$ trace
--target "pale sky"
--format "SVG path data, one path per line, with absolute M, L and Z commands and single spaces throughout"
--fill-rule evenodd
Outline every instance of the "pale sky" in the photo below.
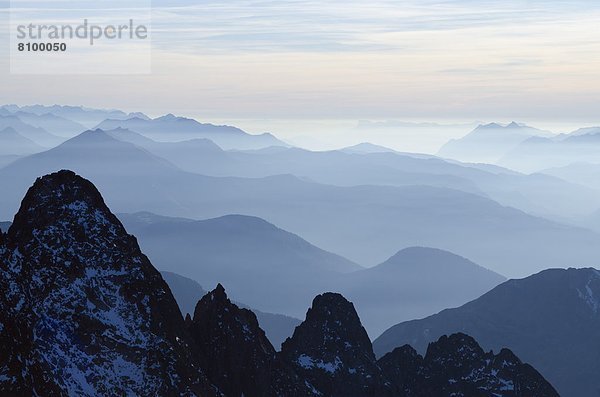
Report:
M 588 0 L 560 1 L 483 1 L 479 0 L 409 1 L 262 1 L 240 0 L 218 1 L 169 0 L 152 2 L 152 74 L 146 75 L 106 76 L 97 75 L 25 76 L 8 74 L 7 49 L 3 52 L 0 103 L 78 104 L 145 112 L 155 115 L 171 112 L 210 121 L 249 120 L 260 130 L 257 120 L 265 120 L 264 130 L 274 127 L 267 120 L 284 120 L 301 125 L 309 120 L 413 120 L 471 122 L 477 120 L 580 124 L 600 124 L 600 3 Z

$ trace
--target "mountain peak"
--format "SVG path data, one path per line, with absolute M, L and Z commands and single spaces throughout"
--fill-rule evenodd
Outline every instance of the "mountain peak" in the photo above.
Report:
M 198 302 L 192 321 L 187 320 L 189 332 L 199 349 L 199 360 L 205 363 L 209 379 L 227 396 L 256 396 L 283 395 L 304 396 L 303 385 L 293 379 L 293 374 L 283 366 L 276 356 L 275 350 L 268 340 L 264 332 L 259 326 L 256 316 L 252 311 L 238 307 L 229 300 L 222 285 L 218 284 L 215 289 L 207 294 Z
M 38 178 L 26 194 L 19 211 L 15 217 L 13 230 L 19 230 L 28 225 L 24 230 L 29 230 L 29 227 L 43 227 L 48 224 L 61 221 L 65 226 L 75 226 L 66 222 L 75 222 L 83 226 L 84 212 L 88 212 L 89 216 L 94 216 L 95 220 L 100 221 L 100 214 L 107 215 L 109 212 L 100 193 L 92 183 L 69 170 L 62 170 L 57 172 Z M 119 221 L 113 216 L 112 223 Z
M 70 197 L 80 196 L 84 193 L 88 193 L 97 201 L 101 200 L 100 194 L 94 185 L 89 181 L 70 170 L 61 170 L 38 178 L 25 196 L 25 202 L 33 197 L 42 196 L 50 196 L 54 195 L 63 202 Z
M 341 295 L 336 293 L 325 293 L 316 297 L 307 313 L 305 321 L 296 328 L 292 337 L 287 339 L 282 345 L 281 355 L 313 386 L 327 395 L 339 395 L 350 396 L 369 395 L 388 396 L 389 392 L 376 363 L 370 340 L 352 304 Z
M 439 275 L 448 276 L 447 272 L 469 272 L 487 276 L 490 280 L 494 280 L 498 283 L 506 280 L 506 278 L 467 259 L 451 252 L 435 248 L 418 247 L 409 247 L 401 250 L 381 264 L 369 269 L 373 271 L 396 270 L 421 269 L 429 269 Z
M 165 115 L 154 119 L 156 121 L 168 121 L 191 120 L 183 117 L 177 116 L 171 113 L 169 113 Z
M 477 127 L 477 129 L 508 129 L 523 128 L 527 126 L 523 125 L 522 125 L 514 121 L 513 121 L 508 124 L 505 125 L 500 123 L 494 122 L 486 124 L 482 124 Z
M 294 340 L 301 340 L 305 347 L 317 354 L 323 351 L 334 351 L 338 352 L 354 350 L 365 351 L 367 355 L 371 355 L 369 338 L 352 303 L 345 299 L 341 294 L 328 292 L 315 297 L 311 307 L 307 313 L 305 322 L 296 329 L 293 337 L 284 343 L 291 347 Z M 341 345 L 336 344 L 341 340 L 346 342 Z
M 450 361 L 455 365 L 463 365 L 469 363 L 475 359 L 484 355 L 485 353 L 476 341 L 470 336 L 463 333 L 456 333 L 449 336 L 445 335 L 441 336 L 439 340 L 429 345 L 426 356 L 432 356 L 436 357 L 436 361 L 445 365 L 448 365 Z
M 379 361 L 380 366 L 389 379 L 396 383 L 403 395 L 413 395 L 412 391 L 418 391 L 424 395 L 515 395 L 558 396 L 553 387 L 532 367 L 524 363 L 508 349 L 502 349 L 497 356 L 490 352 L 486 353 L 472 337 L 462 333 L 457 333 L 449 336 L 445 335 L 435 342 L 431 343 L 424 358 L 419 355 L 409 345 L 398 348 L 382 357 Z M 407 372 L 415 375 L 411 377 L 405 376 Z M 505 394 L 506 390 L 512 393 Z
M 192 388 L 209 389 L 201 372 L 191 366 L 186 368 L 180 364 L 191 362 L 191 349 L 181 337 L 184 323 L 171 292 L 159 273 L 142 253 L 135 238 L 129 235 L 105 204 L 103 198 L 92 183 L 71 171 L 63 170 L 37 179 L 26 195 L 6 238 L 8 251 L 2 279 L 17 280 L 22 292 L 15 323 L 23 323 L 24 328 L 35 332 L 23 332 L 14 338 L 15 351 L 7 361 L 17 356 L 19 373 L 30 374 L 33 389 L 46 390 L 46 383 L 58 390 L 49 394 L 69 394 L 87 396 L 115 393 L 121 395 L 188 395 Z M 14 395 L 34 395 L 33 391 L 23 389 Z M 148 365 L 148 359 L 153 360 L 161 365 Z M 0 303 L 0 313 L 6 312 L 6 307 Z M 6 324 L 4 316 L 0 322 Z
M 195 330 L 206 337 L 208 333 L 218 333 L 222 338 L 232 337 L 232 335 L 225 335 L 226 332 L 234 332 L 247 333 L 251 330 L 257 334 L 256 337 L 266 338 L 263 331 L 259 329 L 258 322 L 254 313 L 249 310 L 241 308 L 231 302 L 227 295 L 224 287 L 219 283 L 214 290 L 210 291 L 197 303 L 193 318 Z M 197 340 L 201 344 L 213 338 L 201 339 Z M 214 349 L 220 347 L 206 345 L 206 349 Z M 274 352 L 272 346 L 266 350 L 270 352 Z
M 210 293 L 213 298 L 219 301 L 229 300 L 228 299 L 225 289 L 221 283 L 218 283 L 218 284 L 214 290 Z
M 108 134 L 106 130 L 98 128 L 95 129 L 87 130 L 64 142 L 69 144 L 78 143 L 87 143 L 91 144 L 96 143 L 112 142 L 116 141 L 113 137 Z

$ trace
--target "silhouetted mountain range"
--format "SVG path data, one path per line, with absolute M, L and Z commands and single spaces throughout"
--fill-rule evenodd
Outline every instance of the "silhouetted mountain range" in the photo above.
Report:
M 285 174 L 291 174 L 316 182 L 340 186 L 373 185 L 409 186 L 422 185 L 454 189 L 476 194 L 533 214 L 552 217 L 572 219 L 598 209 L 599 192 L 546 175 L 523 175 L 500 167 L 466 164 L 444 160 L 431 156 L 392 152 L 367 152 L 327 151 L 317 152 L 295 148 L 278 148 L 256 151 L 224 151 L 208 140 L 191 140 L 179 142 L 156 142 L 130 130 L 116 129 L 106 133 L 117 139 L 132 143 L 170 161 L 181 169 L 210 176 L 261 177 Z
M 531 137 L 549 137 L 553 135 L 549 132 L 513 122 L 507 125 L 503 125 L 496 123 L 492 123 L 484 125 L 480 125 L 467 135 L 459 139 L 451 140 L 440 149 L 437 155 L 463 161 L 489 163 L 494 163 L 504 156 L 506 153 Z
M 375 351 L 380 356 L 396 347 L 409 343 L 422 353 L 431 342 L 446 334 L 464 332 L 476 338 L 484 349 L 497 349 L 507 346 L 520 357 L 533 365 L 547 377 L 563 396 L 594 396 L 600 389 L 600 381 L 596 375 L 600 370 L 600 342 L 597 336 L 600 329 L 600 272 L 594 269 L 553 269 L 523 279 L 507 281 L 481 297 L 459 308 L 446 310 L 422 320 L 409 321 L 392 327 L 374 342 Z
M 132 144 L 114 139 L 102 131 L 88 131 L 51 150 L 20 159 L 0 170 L 0 184 L 6 189 L 0 199 L 0 219 L 5 219 L 16 209 L 27 186 L 26 182 L 41 174 L 69 167 L 93 179 L 105 193 L 109 203 L 120 212 L 136 212 L 142 210 L 169 215 L 200 219 L 216 217 L 233 213 L 257 216 L 302 237 L 324 249 L 365 265 L 381 263 L 403 247 L 426 246 L 448 250 L 508 276 L 526 275 L 542 269 L 542 265 L 561 267 L 578 264 L 593 265 L 597 262 L 597 246 L 600 236 L 587 230 L 568 226 L 531 216 L 483 197 L 450 189 L 421 186 L 362 186 L 344 187 L 324 185 L 285 175 L 262 178 L 218 178 L 183 172 L 172 164 Z
M 101 395 L 278 396 L 404 396 L 407 385 L 427 385 L 427 389 L 412 389 L 415 396 L 437 396 L 452 393 L 467 395 L 474 390 L 481 396 L 557 396 L 554 390 L 539 373 L 505 349 L 497 356 L 484 353 L 473 340 L 463 335 L 442 338 L 431 346 L 422 364 L 404 365 L 409 361 L 397 355 L 376 362 L 371 344 L 352 304 L 337 294 L 326 293 L 315 298 L 305 320 L 284 344 L 281 353 L 276 353 L 251 311 L 239 308 L 229 301 L 221 285 L 201 299 L 193 314 L 184 320 L 167 285 L 109 209 L 92 183 L 68 171 L 62 171 L 37 180 L 28 191 L 8 233 L 0 233 L 0 286 L 0 392 L 4 395 L 71 395 L 92 396 Z
M 238 128 L 229 126 L 218 126 L 211 124 L 201 123 L 193 119 L 179 117 L 169 114 L 155 119 L 132 118 L 125 120 L 108 119 L 97 125 L 96 129 L 109 130 L 120 128 L 127 129 L 141 134 L 149 138 L 159 141 L 178 141 L 202 138 L 209 139 L 224 149 L 254 149 L 272 146 L 288 146 L 267 132 L 260 135 L 251 135 Z
M 448 336 L 443 336 L 436 342 L 429 344 L 426 355 L 422 357 L 411 347 L 407 345 L 398 348 L 382 357 L 378 362 L 389 379 L 401 379 L 395 386 L 398 394 L 409 396 L 480 396 L 490 394 L 494 396 L 519 395 L 537 396 L 558 395 L 554 389 L 545 381 L 533 367 L 523 363 L 508 349 L 501 349 L 497 355 L 490 351 L 486 353 L 474 339 L 462 333 L 458 333 Z M 412 368 L 408 373 L 415 371 L 420 375 L 412 378 L 406 376 L 406 371 L 401 368 Z
M 14 112 L 14 115 L 24 122 L 32 126 L 44 129 L 50 133 L 61 137 L 70 138 L 83 132 L 88 129 L 84 125 L 51 113 L 40 114 L 30 113 L 22 111 Z
M 85 126 L 86 128 L 90 128 L 106 119 L 126 119 L 134 117 L 141 118 L 149 118 L 141 113 L 126 113 L 120 110 L 108 109 L 96 109 L 80 106 L 51 105 L 53 106 L 35 105 L 20 106 L 14 105 L 6 105 L 1 108 L 14 114 L 20 112 L 43 116 L 50 114 Z M 68 131 L 64 131 L 58 135 L 63 135 Z
M 498 164 L 526 172 L 535 172 L 550 168 L 564 167 L 574 163 L 597 163 L 600 155 L 600 127 L 592 127 L 578 130 L 568 134 L 564 134 L 551 138 L 530 138 L 519 145 L 509 152 L 499 160 Z
M 362 269 L 349 261 L 316 248 L 305 241 L 258 218 L 242 216 L 230 216 L 201 221 L 163 217 L 148 213 L 118 215 L 128 230 L 137 236 L 143 249 L 160 269 L 178 272 L 210 284 L 221 282 L 232 286 L 236 300 L 249 304 L 253 308 L 300 317 L 305 307 L 305 302 L 321 291 L 326 290 L 340 291 L 356 302 L 363 315 L 363 320 L 372 336 L 376 336 L 400 320 L 423 317 L 448 307 L 461 305 L 481 295 L 502 282 L 505 278 L 451 253 L 429 248 L 412 248 L 403 250 L 381 265 L 368 269 Z

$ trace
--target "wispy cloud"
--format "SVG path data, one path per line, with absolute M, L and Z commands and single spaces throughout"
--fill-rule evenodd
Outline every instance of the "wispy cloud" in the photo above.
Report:
M 544 24 L 563 21 L 570 16 L 576 18 L 580 15 L 600 10 L 600 6 L 578 1 L 565 2 L 557 1 L 502 1 L 392 1 L 378 0 L 369 2 L 361 1 L 256 1 L 232 0 L 227 2 L 209 1 L 191 5 L 184 2 L 162 2 L 154 7 L 154 27 L 156 45 L 177 49 L 179 43 L 184 48 L 194 47 L 208 52 L 245 51 L 341 51 L 391 51 L 404 49 L 403 42 L 394 39 L 395 34 L 434 31 L 451 31 L 499 26 L 503 28 L 503 33 L 519 34 L 519 30 L 533 24 Z
M 31 77 L 27 80 L 10 77 L 3 80 L 4 102 L 13 102 L 26 96 L 29 102 L 48 98 L 55 103 L 58 89 L 62 98 L 73 98 L 72 103 L 93 97 L 91 105 L 120 107 L 157 113 L 172 111 L 205 117 L 226 118 L 321 118 L 515 119 L 576 118 L 595 119 L 600 93 L 600 3 L 587 0 L 560 1 L 556 0 L 442 0 L 304 1 L 282 0 L 155 0 L 152 5 L 153 75 L 148 77 L 124 78 L 110 77 L 81 79 L 74 85 L 71 79 Z

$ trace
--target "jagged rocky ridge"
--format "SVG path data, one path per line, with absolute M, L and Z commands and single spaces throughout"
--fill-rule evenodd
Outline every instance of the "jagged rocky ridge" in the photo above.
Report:
M 183 319 L 171 292 L 159 273 L 141 252 L 135 238 L 127 233 L 119 221 L 109 210 L 93 184 L 69 171 L 63 171 L 38 179 L 27 193 L 8 233 L 0 236 L 0 396 L 106 396 L 110 395 L 165 396 L 378 396 L 442 396 L 446 395 L 505 396 L 555 396 L 556 392 L 538 373 L 505 349 L 498 356 L 483 352 L 474 340 L 464 335 L 445 337 L 432 344 L 424 359 L 409 347 L 400 348 L 377 361 L 370 342 L 352 304 L 339 294 L 329 293 L 317 296 L 305 320 L 277 353 L 260 328 L 253 312 L 233 305 L 220 285 L 198 302 L 193 318 Z
M 71 172 L 63 171 L 37 180 L 27 193 L 8 233 L 4 237 L 1 272 L 3 298 L 0 322 L 0 338 L 3 349 L 0 359 L 0 394 L 5 395 L 168 395 L 212 394 L 213 389 L 192 357 L 193 348 L 189 344 L 183 320 L 173 296 L 159 273 L 141 252 L 135 238 L 127 234 L 120 222 L 109 210 L 93 184 Z
M 425 357 L 420 356 L 413 348 L 408 345 L 398 348 L 382 357 L 378 362 L 386 378 L 393 380 L 396 395 L 411 396 L 554 396 L 558 395 L 552 386 L 531 366 L 523 363 L 508 349 L 502 349 L 496 356 L 491 352 L 485 352 L 471 336 L 460 333 L 449 336 L 443 336 L 436 342 L 430 344 Z

